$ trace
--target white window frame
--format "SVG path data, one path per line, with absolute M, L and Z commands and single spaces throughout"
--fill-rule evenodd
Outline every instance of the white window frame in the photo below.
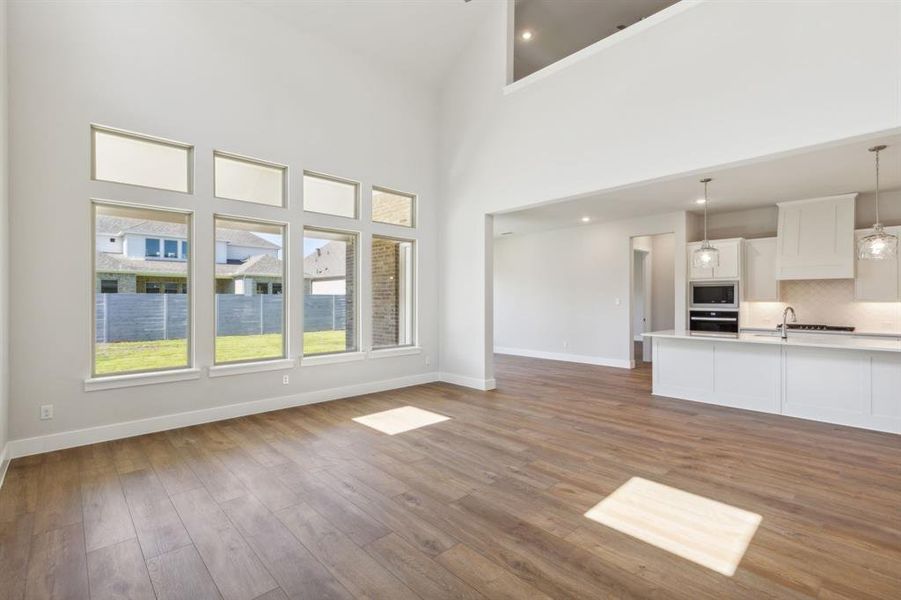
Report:
M 194 145 L 169 139 L 102 125 L 90 123 L 90 146 L 91 150 L 90 165 L 90 180 L 99 181 L 142 188 L 182 194 L 194 194 Z M 133 139 L 165 146 L 186 150 L 186 190 L 181 190 L 103 179 L 98 179 L 97 175 L 96 132 Z
M 409 330 L 411 343 L 375 347 L 371 338 L 370 345 L 371 352 L 375 355 L 379 353 L 389 353 L 418 348 L 419 344 L 419 275 L 418 266 L 419 240 L 415 237 L 407 237 L 378 233 L 373 233 L 371 237 L 373 242 L 377 239 L 388 240 L 400 243 L 410 243 L 409 251 L 399 257 L 399 268 L 407 267 L 408 282 L 404 282 L 404 296 L 408 307 L 398 307 L 398 337 L 402 337 L 400 332 Z M 372 254 L 372 244 L 370 244 L 369 258 L 370 264 L 370 319 L 374 313 L 374 304 L 372 296 L 372 270 L 375 264 Z M 372 325 L 370 334 L 376 328 Z
M 242 202 L 253 205 L 285 209 L 289 208 L 290 199 L 289 186 L 289 169 L 287 165 L 234 153 L 217 150 L 213 150 L 213 193 L 215 198 Z M 239 162 L 277 169 L 282 172 L 282 194 L 281 203 L 277 205 L 251 201 L 245 199 L 235 198 L 219 194 L 217 189 L 216 180 L 216 157 L 221 157 Z
M 214 304 L 212 329 L 213 333 L 213 363 L 210 369 L 210 373 L 219 372 L 229 372 L 230 368 L 240 365 L 258 365 L 281 364 L 290 360 L 290 334 L 289 330 L 291 302 L 290 289 L 290 236 L 290 226 L 288 222 L 223 213 L 213 213 L 213 260 L 212 265 Z M 282 240 L 282 301 L 283 305 L 282 324 L 282 355 L 277 357 L 242 359 L 233 361 L 219 362 L 216 358 L 216 347 L 218 312 L 218 305 L 216 301 L 216 290 L 215 263 L 216 225 L 217 220 L 236 221 L 242 223 L 281 227 L 283 231 Z
M 301 253 L 303 253 L 304 242 L 307 236 L 307 231 L 319 232 L 329 234 L 353 236 L 355 240 L 355 251 L 354 272 L 352 278 L 348 278 L 346 273 L 344 278 L 353 282 L 354 296 L 354 303 L 355 349 L 311 354 L 307 354 L 304 345 L 305 328 L 302 318 L 300 322 L 300 338 L 302 362 L 308 364 L 331 362 L 344 362 L 339 357 L 346 357 L 363 356 L 362 346 L 363 342 L 362 332 L 363 328 L 362 318 L 363 314 L 362 307 L 361 273 L 362 271 L 363 235 L 362 231 L 336 227 L 305 224 L 302 229 Z M 304 281 L 302 303 L 306 296 L 305 283 Z M 331 217 L 342 218 L 337 215 L 327 215 Z
M 185 216 L 187 221 L 187 240 L 190 244 L 194 238 L 195 214 L 192 210 L 137 203 L 91 198 L 89 205 L 91 228 L 90 261 L 90 286 L 91 326 L 89 338 L 90 342 L 90 375 L 85 381 L 86 390 L 105 389 L 111 387 L 97 382 L 117 381 L 132 382 L 138 379 L 152 379 L 156 376 L 177 374 L 177 378 L 193 378 L 197 371 L 195 367 L 195 330 L 194 325 L 195 301 L 191 283 L 194 277 L 194 260 L 187 260 L 186 278 L 187 312 L 186 335 L 187 364 L 183 366 L 158 369 L 148 369 L 102 374 L 96 373 L 96 328 L 97 324 L 96 303 L 96 268 L 97 238 L 96 223 L 98 206 L 117 207 L 172 213 Z M 162 377 L 164 381 L 169 377 Z

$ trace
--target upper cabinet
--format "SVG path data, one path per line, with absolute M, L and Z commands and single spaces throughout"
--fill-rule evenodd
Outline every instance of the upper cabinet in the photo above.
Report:
M 743 251 L 744 255 L 743 280 L 743 292 L 745 301 L 780 301 L 780 295 L 779 281 L 776 276 L 777 237 L 746 240 Z
M 777 278 L 782 280 L 855 278 L 855 257 L 854 210 L 856 194 L 836 196 L 779 203 L 777 246 Z
M 692 265 L 692 252 L 701 246 L 701 242 L 687 243 L 687 256 L 690 280 L 738 280 L 741 276 L 741 262 L 742 238 L 720 240 L 711 240 L 711 244 L 719 250 L 719 266 L 711 268 L 697 268 Z
M 857 260 L 857 273 L 855 281 L 855 300 L 862 301 L 885 302 L 896 302 L 901 300 L 901 263 L 897 256 L 889 260 Z M 897 236 L 901 236 L 901 227 L 885 227 L 886 231 Z M 856 231 L 856 240 L 872 233 L 872 229 Z

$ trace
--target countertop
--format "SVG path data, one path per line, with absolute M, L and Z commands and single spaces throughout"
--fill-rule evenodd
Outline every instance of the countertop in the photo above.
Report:
M 771 330 L 764 330 L 760 332 L 744 331 L 737 336 L 731 336 L 692 334 L 687 331 L 667 330 L 642 334 L 643 336 L 676 339 L 688 339 L 702 341 L 712 341 L 728 343 L 742 343 L 806 347 L 830 348 L 852 350 L 891 352 L 901 353 L 901 337 L 862 335 L 840 335 L 789 331 L 787 340 L 782 340 L 778 334 Z

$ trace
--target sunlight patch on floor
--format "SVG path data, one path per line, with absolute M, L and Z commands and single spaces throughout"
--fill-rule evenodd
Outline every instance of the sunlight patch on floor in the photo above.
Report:
M 405 406 L 364 416 L 353 418 L 353 421 L 372 428 L 389 435 L 393 435 L 422 427 L 449 420 L 449 417 L 411 406 Z
M 727 576 L 733 575 L 762 519 L 760 515 L 739 508 L 638 477 L 634 477 L 584 514 L 590 519 Z

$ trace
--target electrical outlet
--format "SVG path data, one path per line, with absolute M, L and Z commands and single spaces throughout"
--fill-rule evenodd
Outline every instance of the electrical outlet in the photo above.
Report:
M 431 359 L 430 355 L 426 355 L 425 358 L 425 364 L 426 366 L 430 366 L 431 364 Z
M 615 298 L 615 304 L 616 306 L 620 306 L 621 304 L 621 299 L 619 298 Z
M 568 349 L 568 341 L 563 341 L 563 349 L 566 350 Z
M 53 418 L 54 408 L 52 404 L 47 405 L 42 405 L 40 408 L 40 420 L 48 420 Z
M 282 381 L 283 385 L 288 385 L 290 382 L 290 376 L 288 375 L 283 375 Z

